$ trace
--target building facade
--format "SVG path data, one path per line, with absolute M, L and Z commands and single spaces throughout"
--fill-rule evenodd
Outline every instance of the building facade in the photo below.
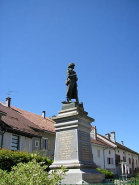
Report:
M 124 145 L 123 140 L 120 145 L 120 143 L 116 142 L 115 136 L 115 132 L 111 132 L 109 135 L 109 133 L 104 136 L 101 135 L 97 133 L 97 138 L 101 139 L 102 140 L 108 144 L 112 145 L 114 148 L 115 156 L 114 160 L 112 160 L 115 166 L 115 174 L 124 175 L 132 174 L 136 173 L 137 169 L 139 166 L 139 162 L 138 158 L 139 154 L 136 152 L 132 150 L 125 146 Z M 106 154 L 107 156 L 107 160 L 109 160 L 110 157 L 107 152 Z M 105 169 L 108 169 L 108 167 L 105 166 Z M 107 161 L 108 164 L 109 161 Z
M 36 150 L 41 152 L 42 154 L 46 154 L 46 156 L 48 156 L 53 159 L 54 153 L 55 138 L 55 134 L 54 125 L 56 123 L 49 118 L 45 117 L 45 113 L 44 110 L 42 116 L 14 107 L 10 105 L 10 98 L 7 98 L 5 103 L 0 102 L 0 147 L 3 148 L 8 148 L 12 150 L 25 150 L 25 149 L 30 153 Z

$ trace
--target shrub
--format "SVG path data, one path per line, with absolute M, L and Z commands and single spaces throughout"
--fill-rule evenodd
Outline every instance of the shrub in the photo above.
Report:
M 8 149 L 0 149 L 0 169 L 9 171 L 10 172 L 12 167 L 17 165 L 17 164 L 21 162 L 23 163 L 27 163 L 32 160 L 35 159 L 36 159 L 36 162 L 44 162 L 44 164 L 48 166 L 48 168 L 45 170 L 49 171 L 49 164 L 50 165 L 52 164 L 52 160 L 51 160 L 46 157 L 39 155 L 40 154 L 36 152 L 32 153 L 31 154 L 26 151 L 12 151 Z
M 20 163 L 13 167 L 11 171 L 11 172 L 0 170 L 0 184 L 3 185 L 40 185 L 56 185 L 62 179 L 62 175 L 64 175 L 67 170 L 62 166 L 61 169 L 53 172 L 49 175 L 47 171 L 44 171 L 46 167 L 43 162 L 38 163 L 35 158 L 33 160 L 27 163 Z
M 112 172 L 108 170 L 97 168 L 98 171 L 104 174 L 105 174 L 105 178 L 107 179 L 111 179 L 115 177 L 114 176 L 113 172 Z

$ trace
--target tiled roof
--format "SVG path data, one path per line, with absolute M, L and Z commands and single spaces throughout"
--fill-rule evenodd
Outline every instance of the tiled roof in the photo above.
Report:
M 139 155 L 138 153 L 134 151 L 123 145 L 117 142 L 116 143 L 117 147 L 121 149 L 125 150 L 131 153 L 133 153 Z
M 29 112 L 15 107 L 11 106 L 13 109 L 17 111 L 23 116 L 32 122 L 37 126 L 39 126 L 40 130 L 42 130 L 55 133 L 55 129 L 54 126 L 55 122 L 49 118 L 47 117 L 44 118 L 40 115 Z
M 31 128 L 29 127 L 35 127 L 39 128 L 30 121 L 24 117 L 16 111 L 11 108 L 4 106 L 1 104 L 0 105 L 0 111 L 4 112 L 5 114 L 6 112 L 6 116 L 2 116 L 1 119 L 3 124 L 8 128 L 14 130 L 12 131 L 21 132 L 24 134 L 27 134 L 31 136 L 32 138 L 32 136 L 36 136 L 41 137 L 40 135 Z
M 124 150 L 138 155 L 138 153 L 134 151 L 123 145 L 117 142 L 114 142 L 104 136 L 103 136 L 99 134 L 97 135 L 99 135 L 107 140 L 112 143 L 118 146 L 116 147 Z
M 105 147 L 116 148 L 114 147 L 103 140 L 97 137 L 97 139 L 96 140 L 92 138 L 91 139 L 91 143 L 92 143 L 105 146 Z

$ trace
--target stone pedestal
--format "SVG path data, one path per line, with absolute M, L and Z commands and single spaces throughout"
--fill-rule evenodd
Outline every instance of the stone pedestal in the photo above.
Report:
M 56 134 L 55 148 L 54 161 L 52 165 L 49 167 L 53 170 L 54 169 L 59 169 L 62 165 L 68 168 L 69 170 L 64 177 L 64 178 L 61 183 L 70 184 L 82 184 L 82 182 L 87 183 L 96 183 L 101 182 L 105 179 L 104 174 L 102 174 L 96 170 L 97 165 L 93 162 L 91 145 L 90 136 L 90 131 L 91 127 L 90 123 L 94 121 L 94 119 L 86 115 L 88 114 L 88 113 L 84 111 L 83 106 L 82 104 L 72 103 L 68 104 L 63 104 L 62 110 L 58 112 L 58 116 L 52 117 L 52 119 L 56 122 L 55 126 Z

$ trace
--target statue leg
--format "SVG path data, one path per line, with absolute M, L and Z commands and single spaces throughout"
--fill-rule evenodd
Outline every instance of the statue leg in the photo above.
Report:
M 79 102 L 78 95 L 77 84 L 76 84 L 74 89 L 75 93 L 75 99 L 77 103 Z
M 72 82 L 68 84 L 67 89 L 67 95 L 66 96 L 67 100 L 69 103 L 72 102 L 71 99 L 73 89 L 74 83 L 73 84 Z

